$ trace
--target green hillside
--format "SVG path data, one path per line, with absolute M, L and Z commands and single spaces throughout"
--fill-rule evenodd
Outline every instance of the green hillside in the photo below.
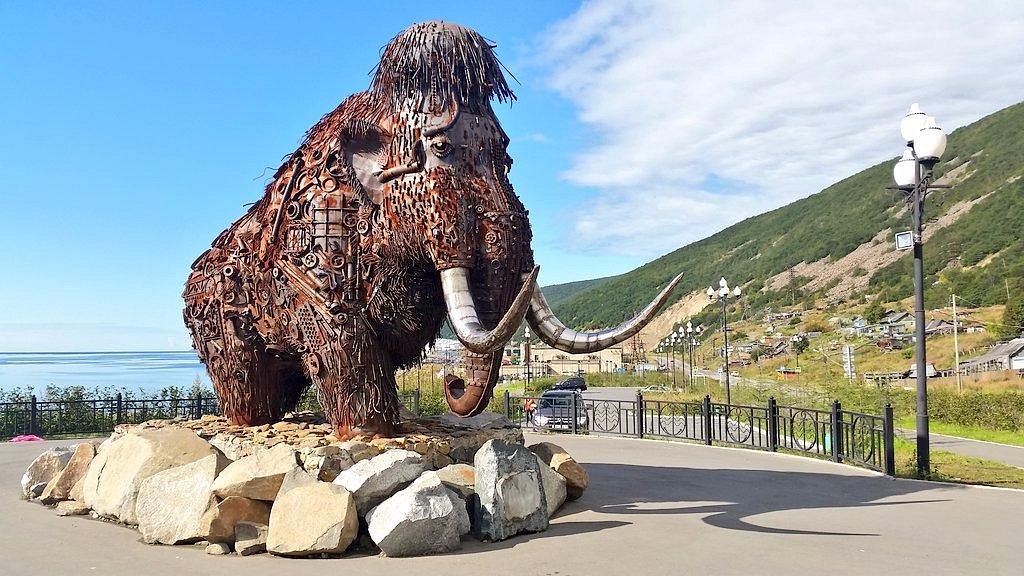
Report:
M 608 277 L 558 284 L 542 287 L 542 291 L 550 306 L 555 308 L 571 299 L 584 291 L 594 288 L 617 277 L 612 276 Z
M 632 271 L 594 286 L 555 307 L 559 318 L 575 327 L 592 328 L 616 324 L 641 309 L 677 272 L 686 272 L 675 298 L 690 291 L 702 289 L 724 275 L 733 283 L 747 285 L 743 305 L 754 309 L 775 303 L 787 303 L 823 294 L 828 287 L 810 295 L 803 287 L 808 280 L 795 275 L 784 290 L 763 290 L 767 280 L 801 262 L 839 259 L 887 228 L 910 229 L 901 192 L 885 189 L 892 184 L 893 157 L 836 183 L 822 191 L 778 209 L 745 220 L 700 241 L 682 247 Z M 1021 297 L 1024 287 L 1024 102 L 1000 111 L 951 133 L 944 161 L 935 168 L 937 177 L 966 163 L 965 178 L 950 189 L 932 192 L 927 201 L 926 218 L 929 223 L 943 216 L 955 203 L 987 196 L 952 225 L 937 232 L 925 246 L 927 298 L 930 306 L 942 306 L 951 290 L 973 307 L 1004 303 L 1008 296 Z M 862 272 L 871 276 L 867 293 L 881 294 L 886 301 L 910 296 L 912 256 L 907 252 L 895 264 Z M 865 293 L 847 295 L 851 299 L 861 299 Z

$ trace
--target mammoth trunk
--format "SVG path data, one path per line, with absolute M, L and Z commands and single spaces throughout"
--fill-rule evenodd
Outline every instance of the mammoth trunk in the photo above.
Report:
M 493 261 L 485 270 L 475 269 L 469 274 L 469 290 L 475 313 L 483 329 L 493 334 L 499 332 L 499 325 L 513 323 L 511 328 L 513 332 L 519 327 L 524 311 L 512 310 L 518 307 L 522 308 L 520 301 L 523 295 L 532 293 L 537 271 L 535 269 L 524 278 L 518 263 Z M 500 334 L 500 342 L 489 351 L 479 351 L 467 350 L 465 357 L 466 373 L 465 378 L 450 376 L 446 379 L 444 387 L 447 402 L 452 411 L 461 416 L 473 416 L 485 410 L 493 394 L 493 388 L 497 381 L 505 344 L 511 336 Z M 453 325 L 459 321 L 452 317 Z

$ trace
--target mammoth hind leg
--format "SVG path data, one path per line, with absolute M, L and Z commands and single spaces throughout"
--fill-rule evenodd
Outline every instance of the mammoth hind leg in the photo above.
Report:
M 246 426 L 267 424 L 279 421 L 285 413 L 294 409 L 304 389 L 309 384 L 297 359 L 271 355 L 262 346 L 250 347 L 235 346 L 233 350 L 208 363 L 208 369 L 224 414 L 232 424 Z

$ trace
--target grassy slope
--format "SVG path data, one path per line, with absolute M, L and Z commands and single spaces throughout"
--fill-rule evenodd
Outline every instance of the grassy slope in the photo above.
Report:
M 782 295 L 758 293 L 765 280 L 803 261 L 811 262 L 824 258 L 838 259 L 889 226 L 899 230 L 909 226 L 905 212 L 890 209 L 903 203 L 900 193 L 884 189 L 891 184 L 892 159 L 888 159 L 806 198 L 767 213 L 743 221 L 709 237 L 672 252 L 634 270 L 589 289 L 556 308 L 559 317 L 568 324 L 588 328 L 616 324 L 639 310 L 680 270 L 688 271 L 677 295 L 700 289 L 722 275 L 747 286 L 747 306 L 757 307 L 777 302 Z M 952 288 L 969 304 L 986 305 L 1004 301 L 1007 276 L 1010 290 L 1024 290 L 1024 240 L 1019 231 L 1024 225 L 1024 179 L 1012 179 L 1024 173 L 1024 102 L 1005 109 L 951 133 L 945 162 L 936 167 L 937 177 L 968 160 L 971 177 L 951 189 L 932 192 L 925 215 L 931 220 L 940 216 L 954 203 L 993 193 L 951 227 L 941 231 L 929 242 L 926 260 L 930 303 L 941 302 Z M 898 262 L 874 273 L 871 282 L 872 292 L 889 292 L 898 298 L 910 293 L 909 252 Z M 966 269 L 1005 248 L 1009 248 L 983 268 Z M 964 269 L 940 273 L 958 256 Z

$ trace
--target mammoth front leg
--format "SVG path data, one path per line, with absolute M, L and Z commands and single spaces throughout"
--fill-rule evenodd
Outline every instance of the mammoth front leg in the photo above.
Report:
M 304 360 L 308 375 L 317 388 L 320 402 L 326 417 L 334 427 L 336 437 L 345 438 L 361 433 L 385 436 L 393 435 L 399 422 L 399 402 L 393 364 L 368 330 L 361 330 L 349 340 L 350 346 L 334 344 L 306 354 Z

